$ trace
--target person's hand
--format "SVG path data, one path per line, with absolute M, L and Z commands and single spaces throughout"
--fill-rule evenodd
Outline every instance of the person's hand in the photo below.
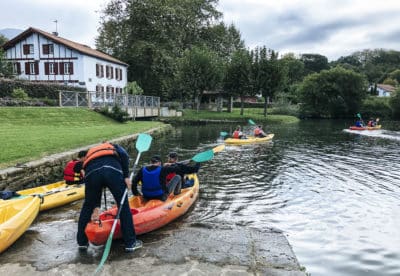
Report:
M 93 210 L 93 212 L 91 216 L 91 220 L 94 221 L 99 221 L 100 209 L 101 208 L 97 207 Z
M 131 190 L 132 186 L 132 183 L 130 178 L 128 177 L 126 178 L 125 179 L 125 183 L 126 185 L 128 190 Z

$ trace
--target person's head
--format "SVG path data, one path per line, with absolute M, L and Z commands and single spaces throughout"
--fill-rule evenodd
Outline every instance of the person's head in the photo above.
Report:
M 151 163 L 151 165 L 157 165 L 157 166 L 161 165 L 161 159 L 160 155 L 156 155 L 152 156 L 150 161 Z
M 86 158 L 85 157 L 87 153 L 87 150 L 82 150 L 84 151 L 79 151 L 78 156 L 79 160 L 80 159 Z
M 238 125 L 236 128 L 237 131 L 240 131 L 241 128 L 242 127 Z
M 262 128 L 261 125 L 257 125 L 259 126 L 257 127 L 261 129 Z
M 167 157 L 168 157 L 168 161 L 169 163 L 173 163 L 177 162 L 178 158 L 178 154 L 175 152 L 170 152 Z

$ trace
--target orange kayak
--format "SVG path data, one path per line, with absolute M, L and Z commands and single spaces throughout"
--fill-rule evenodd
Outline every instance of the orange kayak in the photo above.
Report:
M 381 129 L 381 125 L 377 125 L 373 127 L 366 126 L 366 127 L 349 126 L 351 127 L 348 129 L 353 130 L 377 130 Z
M 171 195 L 165 202 L 160 200 L 153 200 L 145 201 L 142 196 L 134 196 L 129 198 L 129 203 L 133 219 L 136 234 L 139 235 L 149 232 L 164 226 L 187 212 L 196 200 L 199 193 L 199 182 L 196 174 L 192 174 L 187 176 L 195 182 L 193 186 L 182 190 L 180 195 L 175 196 Z M 90 222 L 86 227 L 85 232 L 90 242 L 95 245 L 105 244 L 109 236 L 118 209 L 115 205 L 112 208 L 100 214 L 100 222 Z M 120 229 L 120 223 L 118 220 L 115 230 L 113 238 L 114 239 L 122 238 L 122 233 Z

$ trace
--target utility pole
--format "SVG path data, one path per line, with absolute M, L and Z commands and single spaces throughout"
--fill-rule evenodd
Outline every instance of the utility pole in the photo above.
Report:
M 57 37 L 58 35 L 58 30 L 57 26 L 58 20 L 57 20 L 52 21 L 56 24 L 56 29 L 54 33 Z

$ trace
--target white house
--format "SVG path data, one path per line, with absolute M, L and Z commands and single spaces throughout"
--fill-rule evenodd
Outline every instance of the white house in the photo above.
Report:
M 49 82 L 57 82 L 73 86 L 85 87 L 89 91 L 105 92 L 108 94 L 122 93 L 123 89 L 127 83 L 127 64 L 115 58 L 100 51 L 93 49 L 88 46 L 59 37 L 57 33 L 50 33 L 31 27 L 20 34 L 3 45 L 7 60 L 13 63 L 14 72 L 18 78 L 25 79 L 32 81 Z
M 394 86 L 385 84 L 377 84 L 377 87 L 378 97 L 390 97 L 392 92 L 393 92 L 397 89 Z

